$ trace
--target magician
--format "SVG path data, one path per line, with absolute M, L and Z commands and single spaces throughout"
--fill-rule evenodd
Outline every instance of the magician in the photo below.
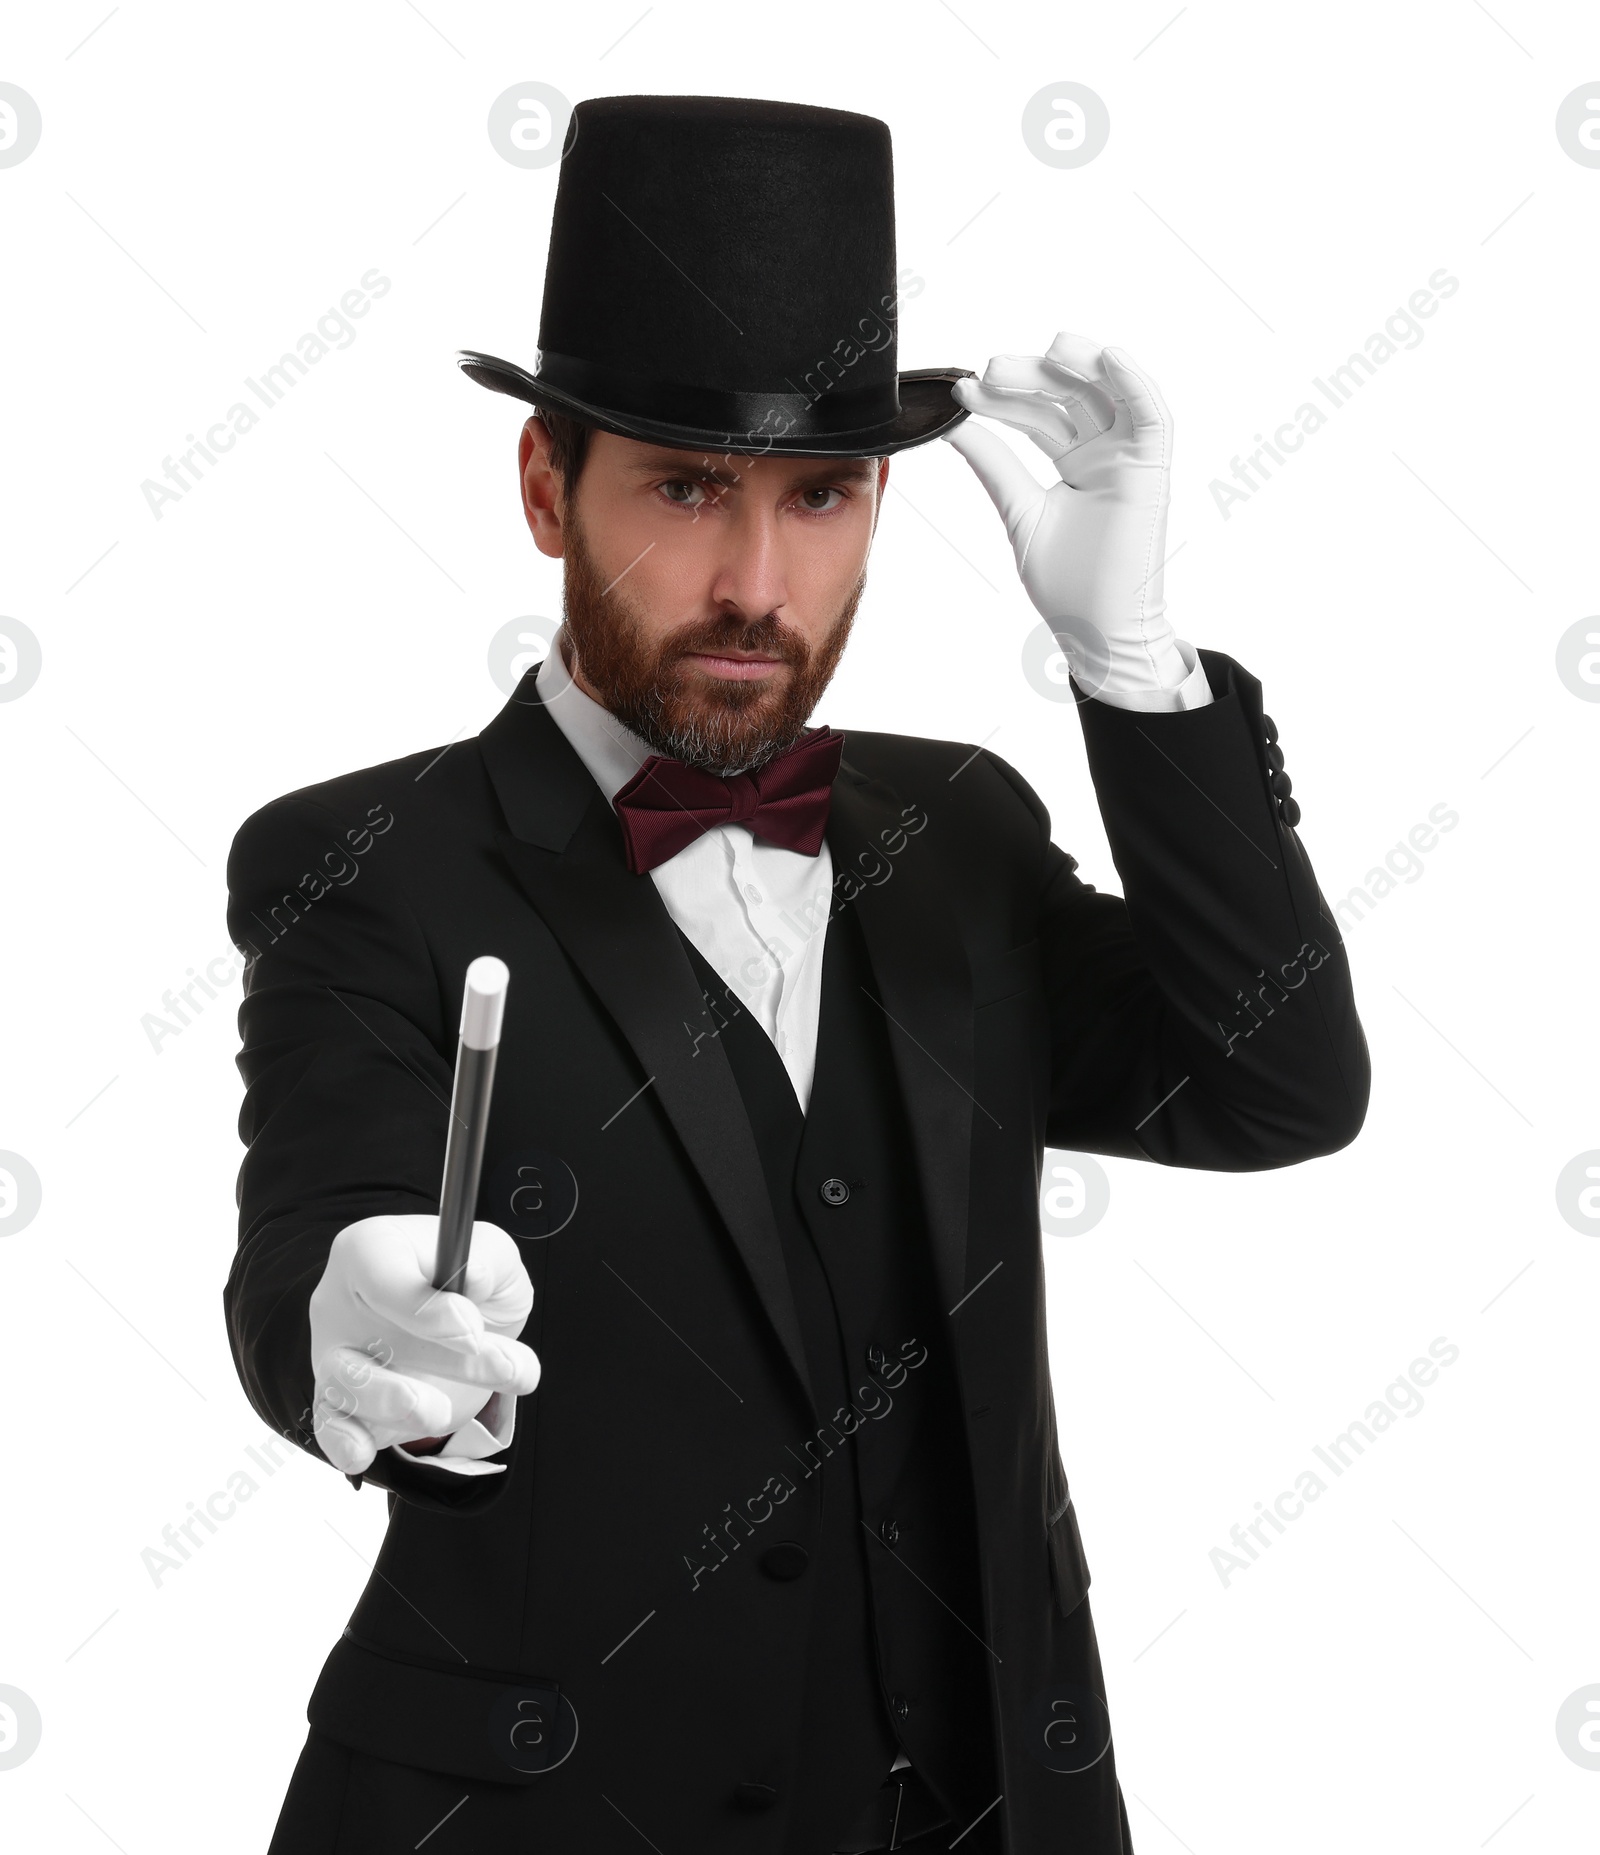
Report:
M 316 1684 L 273 1855 L 524 1850 L 547 1855 L 855 1855 L 880 1848 L 985 1855 L 1128 1855 L 1132 1847 L 1049 1374 L 1038 1190 L 1046 1146 L 1225 1172 L 1282 1167 L 1335 1152 L 1362 1127 L 1370 1072 L 1344 951 L 1297 831 L 1300 814 L 1259 682 L 1229 656 L 1175 638 L 1161 597 L 1172 424 L 1156 386 L 1125 352 L 1070 334 L 986 368 L 898 370 L 891 136 L 859 113 L 741 98 L 614 96 L 576 105 L 559 171 L 534 369 L 468 352 L 466 374 L 529 405 L 517 462 L 533 542 L 563 565 L 563 628 L 480 735 L 286 794 L 243 824 L 229 859 L 230 935 L 244 954 L 239 1245 L 224 1298 L 236 1368 L 261 1418 L 352 1481 L 386 1489 L 391 1520 L 374 1572 Z M 812 723 L 855 619 L 892 455 L 940 437 L 962 454 L 1002 515 L 1027 595 L 1060 641 L 1122 898 L 1085 885 L 1026 779 L 985 747 Z M 477 955 L 503 959 L 511 976 L 470 1264 L 461 1294 L 430 1287 L 464 974 Z M 1047 486 L 973 413 L 1026 435 L 1053 466 Z

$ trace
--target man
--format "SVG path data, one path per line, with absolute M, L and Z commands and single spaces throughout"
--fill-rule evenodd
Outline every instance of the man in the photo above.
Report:
M 874 119 L 752 99 L 598 98 L 577 106 L 555 207 L 536 371 L 468 354 L 472 377 L 539 407 L 520 436 L 521 498 L 537 546 L 564 561 L 565 627 L 480 737 L 288 794 L 242 827 L 230 866 L 232 934 L 247 951 L 240 1243 L 226 1304 L 240 1375 L 262 1417 L 351 1477 L 389 1490 L 391 1525 L 373 1578 L 319 1680 L 274 1851 L 334 1855 L 401 1848 L 830 1855 L 883 1848 L 1128 1855 L 1087 1587 L 1090 1579 L 1057 1443 L 1046 1350 L 1037 1189 L 1045 1144 L 1219 1170 L 1281 1166 L 1337 1150 L 1362 1124 L 1369 1074 L 1343 951 L 1294 828 L 1299 813 L 1253 677 L 1174 638 L 1161 602 L 1170 420 L 1128 357 L 1063 334 L 1045 356 L 996 358 L 980 382 L 956 369 L 897 372 L 889 133 Z M 1127 901 L 1081 884 L 1023 778 L 980 747 L 807 726 L 849 636 L 892 454 L 942 435 L 966 456 L 1004 516 L 1025 587 L 1069 654 L 1091 770 Z M 467 963 L 492 952 L 512 975 L 471 1265 L 460 1296 L 429 1288 L 455 1033 Z M 962 422 L 975 410 L 1025 430 L 1057 466 L 1047 492 L 996 435 Z

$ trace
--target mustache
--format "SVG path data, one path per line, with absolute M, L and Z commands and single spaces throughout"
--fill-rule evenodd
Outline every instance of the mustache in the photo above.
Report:
M 803 666 L 809 659 L 811 650 L 803 638 L 771 613 L 757 620 L 745 620 L 729 614 L 687 624 L 669 635 L 658 649 L 658 662 L 663 666 L 692 654 L 728 651 L 771 655 L 792 666 Z

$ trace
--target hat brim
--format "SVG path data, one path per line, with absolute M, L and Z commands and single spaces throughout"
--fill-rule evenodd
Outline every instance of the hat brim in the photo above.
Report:
M 968 410 L 954 400 L 950 391 L 957 379 L 976 377 L 972 370 L 954 367 L 906 371 L 898 374 L 899 415 L 889 422 L 850 431 L 787 437 L 779 444 L 769 439 L 653 421 L 589 403 L 542 381 L 522 367 L 487 354 L 464 350 L 456 357 L 463 372 L 485 388 L 518 398 L 536 407 L 546 406 L 614 434 L 683 449 L 711 450 L 720 454 L 843 457 L 890 455 L 942 436 L 969 416 Z

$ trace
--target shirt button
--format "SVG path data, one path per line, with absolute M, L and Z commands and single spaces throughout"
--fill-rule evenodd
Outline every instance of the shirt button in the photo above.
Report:
M 760 903 L 763 899 L 762 894 L 754 884 L 746 884 L 744 891 L 746 898 L 753 903 Z
M 850 1196 L 850 1191 L 846 1182 L 838 1178 L 829 1178 L 820 1185 L 820 1196 L 826 1204 L 836 1207 L 844 1204 Z

